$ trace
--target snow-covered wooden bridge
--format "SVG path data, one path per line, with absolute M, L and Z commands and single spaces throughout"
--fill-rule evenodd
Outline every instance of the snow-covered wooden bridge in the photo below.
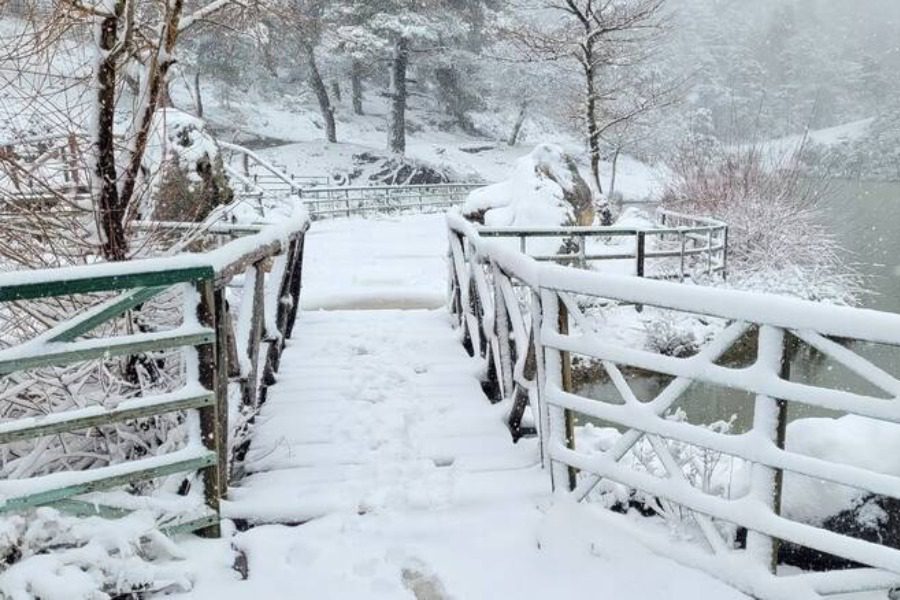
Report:
M 244 237 L 207 254 L 70 270 L 54 280 L 51 273 L 0 275 L 0 302 L 129 289 L 23 345 L 0 351 L 0 373 L 188 346 L 185 389 L 161 395 L 0 424 L 0 442 L 8 443 L 172 411 L 199 411 L 185 449 L 103 468 L 0 482 L 5 513 L 48 504 L 81 514 L 121 515 L 99 491 L 128 482 L 200 469 L 205 486 L 191 520 L 167 527 L 219 536 L 219 514 L 247 531 L 224 530 L 226 541 L 184 540 L 196 580 L 189 598 L 295 597 L 299 593 L 322 598 L 537 598 L 590 594 L 614 598 L 817 598 L 821 595 L 868 592 L 879 598 L 900 582 L 900 551 L 875 541 L 845 535 L 781 514 L 784 472 L 886 496 L 900 497 L 900 477 L 876 468 L 805 454 L 784 444 L 787 402 L 859 415 L 881 425 L 900 423 L 898 379 L 845 342 L 900 347 L 900 316 L 641 278 L 646 260 L 675 263 L 676 273 L 661 269 L 658 277 L 681 279 L 689 267 L 711 274 L 725 269 L 725 239 L 716 223 L 670 224 L 653 230 L 494 231 L 442 214 L 380 215 L 308 222 L 298 213 L 269 228 L 216 225 L 205 232 Z M 603 334 L 603 324 L 583 308 L 610 304 L 702 315 L 714 332 L 696 354 L 682 358 L 661 355 Z M 752 406 L 753 428 L 737 436 L 665 415 L 697 383 L 741 391 Z M 184 319 L 169 331 L 77 339 L 128 310 L 180 288 Z M 854 391 L 793 380 L 785 358 L 797 344 L 807 344 L 878 391 Z M 742 493 L 727 498 L 685 473 L 685 446 L 735 459 L 751 474 Z M 778 540 L 852 561 L 858 568 L 820 573 L 772 572 Z M 571 382 L 574 355 L 596 359 L 619 397 L 599 400 L 578 396 Z M 539 262 L 520 250 L 531 237 L 577 239 L 569 256 L 538 256 L 583 266 L 605 260 L 619 276 Z M 683 515 L 677 536 L 655 520 L 608 511 L 603 502 L 629 503 L 631 488 L 663 513 Z M 622 372 L 627 366 L 660 373 L 670 380 L 654 398 L 638 400 Z M 611 438 L 576 438 L 576 424 L 613 423 L 620 431 Z M 741 342 L 757 353 L 750 365 L 727 366 L 720 359 Z M 584 240 L 618 236 L 625 240 L 606 253 Z M 231 567 L 237 550 L 247 579 L 238 582 Z M 171 511 L 172 500 L 141 506 Z M 735 528 L 750 532 L 738 546 Z M 641 443 L 644 463 L 632 456 Z

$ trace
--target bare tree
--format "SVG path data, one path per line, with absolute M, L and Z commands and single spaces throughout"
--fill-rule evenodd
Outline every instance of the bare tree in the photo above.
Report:
M 156 112 L 166 94 L 169 71 L 176 60 L 176 49 L 179 38 L 188 28 L 232 6 L 244 4 L 237 0 L 213 0 L 189 14 L 184 14 L 184 0 L 164 0 L 143 4 L 136 0 L 117 0 L 113 3 L 84 4 L 78 0 L 66 0 L 71 15 L 86 24 L 95 23 L 94 116 L 91 128 L 93 164 L 91 172 L 96 218 L 102 254 L 108 260 L 125 260 L 128 256 L 128 242 L 125 231 L 126 220 L 138 213 L 138 188 L 142 175 L 142 165 Z M 124 137 L 125 153 L 118 152 L 114 124 L 121 107 L 118 103 L 118 82 L 129 63 L 139 65 L 141 72 L 137 102 L 130 115 L 129 124 Z
M 638 98 L 635 106 L 620 112 L 612 109 L 613 104 L 623 105 L 622 97 L 628 93 L 628 77 L 617 74 L 630 67 L 635 67 L 646 59 L 654 41 L 664 32 L 665 19 L 663 13 L 665 0 L 547 0 L 539 3 L 559 19 L 545 19 L 508 29 L 504 32 L 523 54 L 525 60 L 569 62 L 578 70 L 583 85 L 581 119 L 584 124 L 590 159 L 592 178 L 598 192 L 603 192 L 600 176 L 600 163 L 602 152 L 602 136 L 604 131 L 651 108 L 657 98 Z

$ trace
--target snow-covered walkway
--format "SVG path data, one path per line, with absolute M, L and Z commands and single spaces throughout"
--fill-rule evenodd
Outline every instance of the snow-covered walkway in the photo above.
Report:
M 549 481 L 537 466 L 538 455 L 532 439 L 513 445 L 498 408 L 489 404 L 478 383 L 477 363 L 464 352 L 449 324 L 449 316 L 442 310 L 344 310 L 303 313 L 296 327 L 300 334 L 282 357 L 283 369 L 260 416 L 248 462 L 252 474 L 231 492 L 227 512 L 229 516 L 273 522 L 300 522 L 339 510 L 365 512 L 376 509 L 425 508 L 477 503 L 504 497 L 530 497 L 545 492 Z
M 309 236 L 303 310 L 283 359 L 281 371 L 258 420 L 248 462 L 249 475 L 229 494 L 224 513 L 258 525 L 225 541 L 192 540 L 188 553 L 199 576 L 190 598 L 210 599 L 265 598 L 469 600 L 514 598 L 520 600 L 589 596 L 613 599 L 731 600 L 745 597 L 708 576 L 652 554 L 607 520 L 598 526 L 594 508 L 551 502 L 548 475 L 540 470 L 535 440 L 513 444 L 498 407 L 490 404 L 480 388 L 478 362 L 465 354 L 444 308 L 406 308 L 436 301 L 445 286 L 443 217 L 426 217 L 317 223 Z M 248 578 L 242 581 L 233 567 L 236 549 L 245 556 Z

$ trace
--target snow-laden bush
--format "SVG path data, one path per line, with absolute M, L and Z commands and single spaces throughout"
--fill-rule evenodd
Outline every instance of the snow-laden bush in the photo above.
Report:
M 846 260 L 843 250 L 827 223 L 821 203 L 825 192 L 818 182 L 805 178 L 800 158 L 802 147 L 785 156 L 754 146 L 727 148 L 720 145 L 696 144 L 689 140 L 670 164 L 672 176 L 663 197 L 663 205 L 680 212 L 715 217 L 729 225 L 729 274 L 731 285 L 791 294 L 802 298 L 825 300 L 841 303 L 853 303 L 861 290 L 858 278 Z
M 171 564 L 171 559 L 180 558 L 180 551 L 156 527 L 152 513 L 137 512 L 113 521 L 97 517 L 79 518 L 64 516 L 51 508 L 39 508 L 26 518 L 21 516 L 7 517 L 0 522 L 0 597 L 11 600 L 107 600 L 111 598 L 134 597 L 141 593 L 155 591 L 189 591 L 193 585 L 188 572 Z
M 595 213 L 591 191 L 580 175 L 573 159 L 558 146 L 550 144 L 540 144 L 528 155 L 517 160 L 510 177 L 501 182 L 472 191 L 462 207 L 462 214 L 472 220 L 491 226 L 544 227 L 593 224 Z
M 164 221 L 200 221 L 216 206 L 229 203 L 233 197 L 217 142 L 207 129 L 205 122 L 184 112 L 169 108 L 160 110 L 154 119 L 152 136 L 143 162 L 145 170 L 150 174 L 148 194 L 143 210 L 145 216 Z
M 665 315 L 660 315 L 659 318 L 644 321 L 647 338 L 647 349 L 665 356 L 671 356 L 681 358 L 694 355 L 698 351 L 701 342 L 697 338 L 694 328 L 689 323 L 673 319 Z

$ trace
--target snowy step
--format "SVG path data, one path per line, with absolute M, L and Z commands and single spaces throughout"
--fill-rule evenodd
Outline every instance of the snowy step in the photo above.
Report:
M 538 468 L 466 472 L 452 467 L 437 467 L 427 462 L 415 462 L 402 465 L 392 465 L 375 471 L 358 467 L 338 469 L 331 479 L 319 469 L 290 469 L 252 475 L 246 479 L 249 491 L 239 487 L 231 490 L 230 499 L 222 509 L 227 516 L 262 522 L 302 522 L 334 512 L 364 512 L 401 509 L 432 510 L 450 506 L 463 507 L 490 503 L 513 498 L 539 497 L 549 491 L 549 480 Z M 269 490 L 261 495 L 260 490 Z

